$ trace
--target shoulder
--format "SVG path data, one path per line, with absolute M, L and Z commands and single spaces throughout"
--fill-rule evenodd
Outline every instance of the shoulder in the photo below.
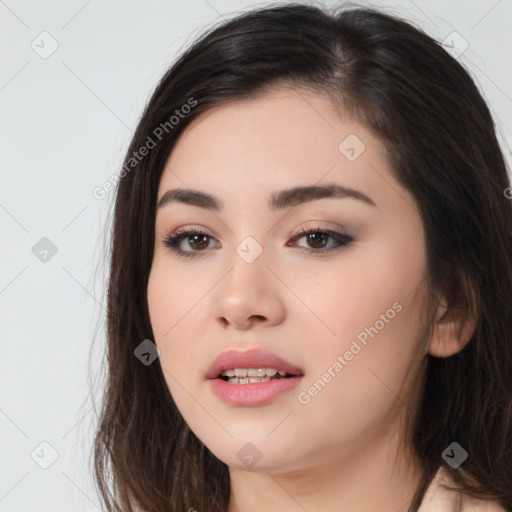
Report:
M 429 486 L 425 494 L 418 512 L 506 512 L 504 508 L 494 501 L 477 499 L 462 494 L 462 493 L 444 488 L 443 485 L 454 485 L 449 477 L 447 472 L 441 467 Z

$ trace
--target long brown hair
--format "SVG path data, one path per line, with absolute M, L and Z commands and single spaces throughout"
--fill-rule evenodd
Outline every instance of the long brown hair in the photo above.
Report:
M 471 340 L 458 354 L 444 358 L 428 356 L 419 406 L 411 418 L 411 444 L 421 463 L 421 479 L 408 512 L 416 512 L 436 471 L 443 465 L 462 492 L 472 496 L 496 500 L 512 511 L 512 201 L 506 197 L 510 182 L 490 111 L 466 69 L 438 43 L 407 21 L 375 9 L 347 6 L 331 9 L 288 3 L 246 12 L 214 26 L 186 50 L 165 74 L 149 100 L 132 139 L 116 189 L 107 294 L 107 376 L 94 444 L 94 478 L 108 511 L 185 511 L 226 512 L 230 494 L 229 467 L 214 456 L 189 428 L 172 400 L 158 359 L 146 366 L 133 353 L 145 339 L 153 340 L 146 295 L 153 254 L 157 191 L 164 164 L 182 131 L 196 117 L 215 106 L 242 99 L 283 84 L 328 95 L 335 106 L 372 130 L 384 143 L 396 178 L 414 197 L 426 231 L 429 300 L 424 311 L 432 312 L 439 296 L 447 296 L 450 308 L 462 315 L 477 311 L 477 324 Z M 453 469 L 440 455 L 455 440 L 470 454 L 460 469 Z

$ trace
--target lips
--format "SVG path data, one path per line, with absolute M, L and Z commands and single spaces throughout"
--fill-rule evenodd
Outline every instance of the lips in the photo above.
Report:
M 261 349 L 237 350 L 232 349 L 222 352 L 212 363 L 207 373 L 207 379 L 217 379 L 223 371 L 230 370 L 237 368 L 274 368 L 279 371 L 284 371 L 288 374 L 298 376 L 302 376 L 304 372 L 301 368 L 295 366 L 272 353 Z

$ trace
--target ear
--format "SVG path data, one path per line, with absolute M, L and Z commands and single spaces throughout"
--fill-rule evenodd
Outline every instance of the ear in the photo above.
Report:
M 435 324 L 429 346 L 429 354 L 436 357 L 448 357 L 461 351 L 470 340 L 474 333 L 476 325 L 477 317 L 474 299 L 474 294 L 473 299 L 472 307 L 468 308 L 453 308 L 441 303 L 438 307 Z

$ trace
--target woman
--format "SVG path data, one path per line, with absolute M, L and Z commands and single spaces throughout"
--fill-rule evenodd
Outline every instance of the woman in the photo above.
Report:
M 108 510 L 178 511 L 329 510 L 402 511 L 512 510 L 511 396 L 512 392 L 512 312 L 509 299 L 512 286 L 512 208 L 506 192 L 511 186 L 489 110 L 468 73 L 433 39 L 403 20 L 372 9 L 346 8 L 330 11 L 297 3 L 246 12 L 213 28 L 189 48 L 167 72 L 153 94 L 135 132 L 121 172 L 116 197 L 108 301 L 108 383 L 95 441 L 95 477 Z

